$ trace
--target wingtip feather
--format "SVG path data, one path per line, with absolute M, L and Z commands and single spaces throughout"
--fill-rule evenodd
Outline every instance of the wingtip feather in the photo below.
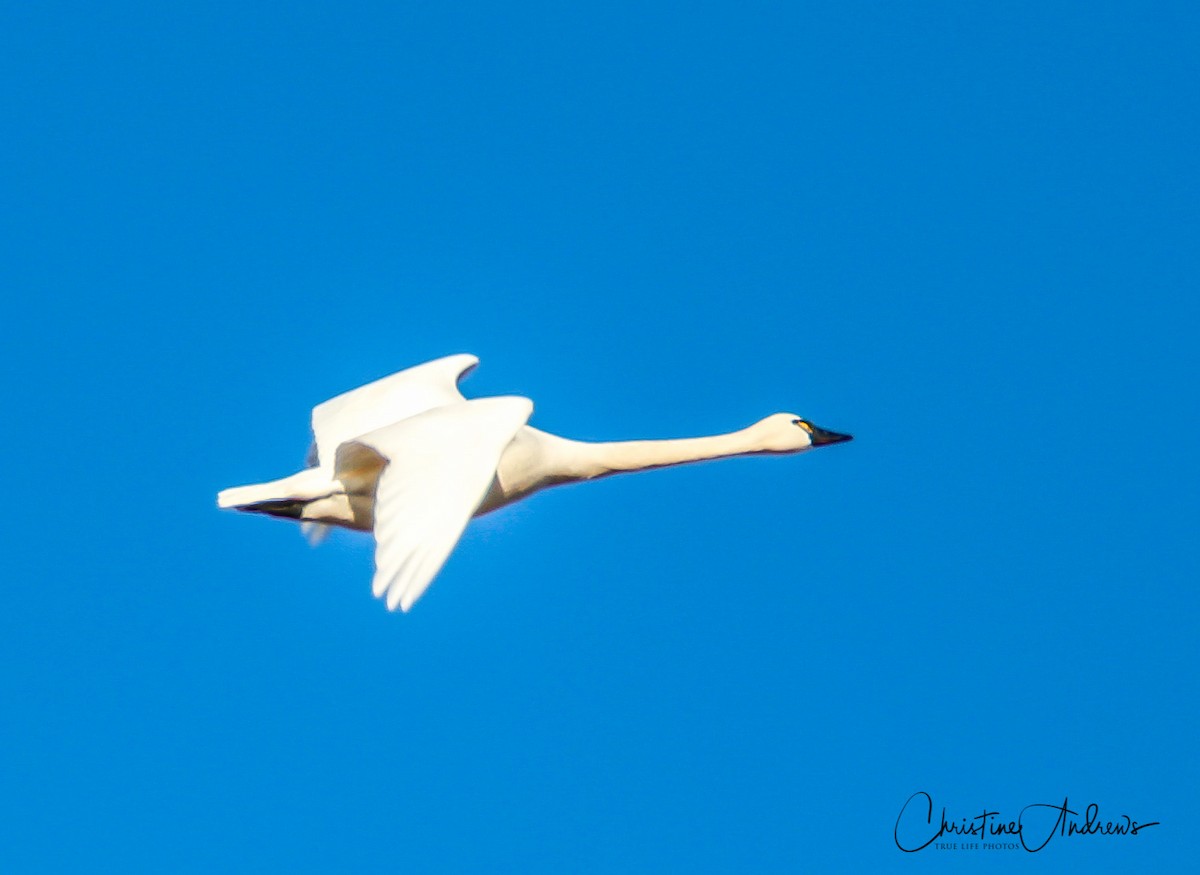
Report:
M 395 611 L 397 607 L 401 605 L 401 591 L 399 587 L 393 586 L 388 590 L 387 594 L 386 603 L 389 611 Z

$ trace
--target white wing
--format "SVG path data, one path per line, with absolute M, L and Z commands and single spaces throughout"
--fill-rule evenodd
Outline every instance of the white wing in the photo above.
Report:
M 309 465 L 333 465 L 338 446 L 347 441 L 437 407 L 465 401 L 457 387 L 458 380 L 479 363 L 474 355 L 460 354 L 442 358 L 410 368 L 337 396 L 315 407 L 312 413 L 314 443 L 309 455 Z
M 532 413 L 532 401 L 517 396 L 465 401 L 433 409 L 357 438 L 339 449 L 338 459 L 349 467 L 364 446 L 388 461 L 377 482 L 374 509 L 374 529 L 376 541 L 376 570 L 373 585 L 375 597 L 386 597 L 388 608 L 408 610 L 436 576 L 491 486 L 502 453 Z

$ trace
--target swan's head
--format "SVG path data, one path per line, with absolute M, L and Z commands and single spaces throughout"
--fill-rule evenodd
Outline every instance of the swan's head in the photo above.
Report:
M 761 443 L 765 452 L 790 453 L 800 452 L 815 447 L 853 440 L 852 436 L 825 430 L 792 413 L 779 413 L 768 417 L 750 427 L 759 433 Z

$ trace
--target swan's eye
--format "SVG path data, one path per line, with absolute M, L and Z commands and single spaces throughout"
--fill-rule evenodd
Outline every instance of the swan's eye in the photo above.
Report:
M 809 423 L 802 419 L 793 419 L 793 424 L 798 426 L 802 428 L 811 434 L 813 429 Z

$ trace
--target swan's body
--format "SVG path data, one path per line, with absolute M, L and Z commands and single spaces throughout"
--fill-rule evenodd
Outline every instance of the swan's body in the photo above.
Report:
M 457 389 L 458 380 L 479 362 L 473 355 L 455 355 L 411 368 L 331 399 L 313 410 L 314 442 L 308 469 L 278 481 L 224 490 L 218 497 L 218 506 L 301 520 L 317 538 L 330 525 L 375 532 L 376 542 L 375 596 L 386 597 L 388 608 L 408 610 L 436 576 L 470 519 L 551 486 L 626 472 L 739 455 L 800 452 L 814 446 L 849 440 L 849 436 L 824 431 L 791 414 L 777 414 L 730 434 L 691 439 L 588 443 L 560 438 L 526 425 L 534 405 L 527 398 L 505 397 L 466 400 Z

